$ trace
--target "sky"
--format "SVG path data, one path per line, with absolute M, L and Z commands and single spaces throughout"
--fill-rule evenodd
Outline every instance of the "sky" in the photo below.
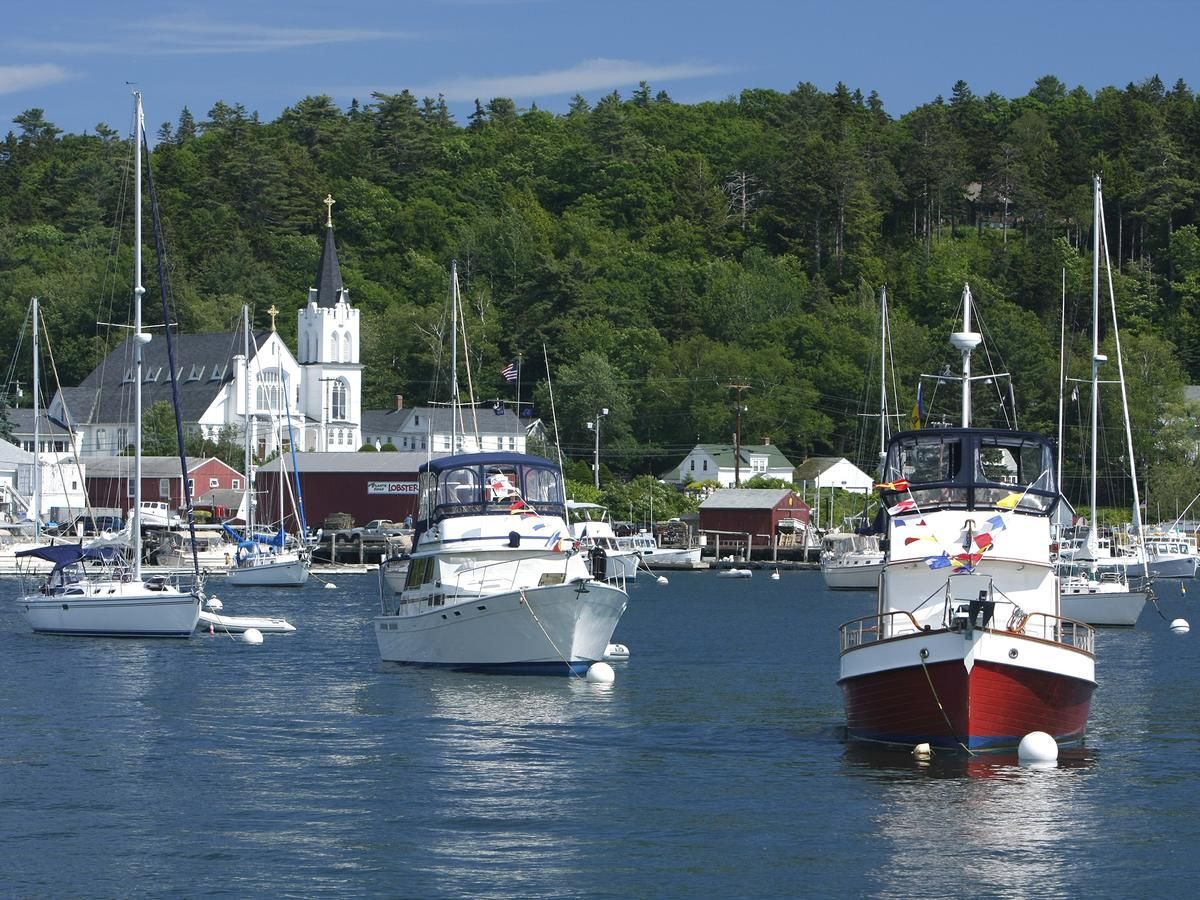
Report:
M 14 128 L 12 118 L 33 107 L 66 133 L 94 132 L 100 122 L 129 134 L 132 83 L 142 90 L 150 134 L 163 122 L 176 122 L 185 105 L 200 122 L 217 101 L 241 105 L 268 121 L 307 96 L 328 95 L 341 107 L 370 102 L 372 92 L 444 95 L 459 124 L 464 126 L 477 98 L 511 97 L 518 105 L 563 113 L 576 93 L 592 102 L 615 90 L 627 98 L 642 80 L 682 103 L 722 100 L 754 87 L 787 91 L 806 81 L 827 92 L 839 83 L 878 96 L 894 118 L 951 91 L 960 78 L 978 95 L 1024 96 L 1043 75 L 1055 75 L 1070 88 L 1122 87 L 1157 74 L 1169 88 L 1181 77 L 1193 91 L 1200 90 L 1200 56 L 1193 47 L 1200 27 L 1200 5 L 1190 0 L 1144 0 L 1132 5 L 1064 0 L 1008 0 L 1004 4 L 935 0 L 639 0 L 328 0 L 193 0 L 187 4 L 164 0 L 44 0 L 7 4 L 0 29 L 0 135 Z

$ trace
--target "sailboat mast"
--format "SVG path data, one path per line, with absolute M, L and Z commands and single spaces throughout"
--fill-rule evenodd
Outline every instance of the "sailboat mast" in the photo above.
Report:
M 34 541 L 41 540 L 41 509 L 42 489 L 40 447 L 40 400 L 39 317 L 39 299 L 35 296 L 32 300 L 33 381 L 32 379 L 33 395 L 34 433 L 33 452 L 34 456 L 33 475 L 33 503 Z
M 886 286 L 881 289 L 880 336 L 880 439 L 879 458 L 880 480 L 882 480 L 883 467 L 886 456 L 887 432 L 887 414 L 888 410 L 886 384 L 887 347 L 888 325 L 886 295 Z
M 132 540 L 134 580 L 141 581 L 141 565 L 142 431 L 142 391 L 143 347 L 151 337 L 143 332 L 142 313 L 142 301 L 145 289 L 142 283 L 142 137 L 144 133 L 144 120 L 141 91 L 134 91 L 135 104 L 134 229 L 134 373 L 134 419 L 133 426 L 135 438 L 133 508 L 132 521 Z
M 452 323 L 451 334 L 452 338 L 451 369 L 451 452 L 457 452 L 459 401 L 459 391 L 457 367 L 457 350 L 459 289 L 456 260 L 452 260 L 451 286 L 452 300 Z
M 249 348 L 250 344 L 249 329 L 248 306 L 243 304 L 244 374 L 243 392 L 244 406 L 244 472 L 246 491 L 245 495 L 246 511 L 246 540 L 253 540 L 255 498 L 251 467 L 251 417 L 250 410 L 251 398 Z
M 1099 367 L 1105 360 L 1099 352 L 1099 272 L 1100 256 L 1101 184 L 1099 176 L 1093 177 L 1093 258 L 1092 277 L 1092 372 L 1091 397 L 1091 440 L 1090 457 L 1091 463 L 1090 486 L 1090 534 L 1096 534 L 1097 522 L 1097 479 L 1098 445 L 1099 379 Z

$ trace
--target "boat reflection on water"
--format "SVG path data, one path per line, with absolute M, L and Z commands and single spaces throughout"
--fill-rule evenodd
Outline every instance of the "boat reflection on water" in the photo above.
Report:
M 874 823 L 876 864 L 865 871 L 869 894 L 906 897 L 939 895 L 939 889 L 953 889 L 956 894 L 1004 897 L 1065 896 L 1071 891 L 1072 877 L 1064 863 L 1064 838 L 1079 834 L 1080 824 L 1095 820 L 1094 802 L 1084 777 L 1096 764 L 1095 752 L 1084 746 L 1060 751 L 1058 762 L 1036 766 L 1020 765 L 1015 754 L 968 755 L 941 752 L 926 760 L 916 760 L 908 751 L 852 747 L 843 756 L 846 772 L 884 783 L 878 797 L 880 810 Z M 931 849 L 937 863 L 931 865 Z
M 585 776 L 578 767 L 581 743 L 594 758 L 597 772 L 605 771 L 621 748 L 613 746 L 613 720 L 618 719 L 621 693 L 579 678 L 543 679 L 439 671 L 427 673 L 427 735 L 413 757 L 423 759 L 421 792 L 438 803 L 452 797 L 454 813 L 438 823 L 461 839 L 431 843 L 414 865 L 435 883 L 454 883 L 470 894 L 473 889 L 496 896 L 528 894 L 529 887 L 522 882 L 532 868 L 571 883 L 588 860 L 589 832 L 562 826 L 578 819 L 580 812 L 594 807 L 605 788 L 605 779 Z M 564 753 L 564 741 L 575 746 Z

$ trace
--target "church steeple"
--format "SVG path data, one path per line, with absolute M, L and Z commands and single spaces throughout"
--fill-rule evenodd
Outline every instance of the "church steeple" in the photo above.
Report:
M 316 301 L 318 306 L 324 308 L 334 308 L 343 297 L 343 287 L 334 239 L 332 216 L 332 207 L 335 202 L 330 194 L 323 200 L 327 207 L 327 219 L 324 244 L 316 276 Z

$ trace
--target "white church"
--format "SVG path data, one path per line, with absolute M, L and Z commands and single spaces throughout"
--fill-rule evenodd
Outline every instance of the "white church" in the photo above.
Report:
M 247 359 L 242 332 L 174 335 L 179 403 L 186 430 L 216 440 L 224 429 L 232 426 L 240 441 L 249 427 L 254 455 L 260 459 L 292 444 L 300 452 L 356 452 L 366 443 L 378 448 L 390 445 L 401 451 L 458 452 L 497 449 L 525 452 L 528 433 L 543 434 L 541 421 L 512 415 L 500 403 L 474 418 L 477 434 L 459 435 L 452 447 L 452 416 L 445 408 L 405 407 L 400 397 L 392 410 L 362 410 L 363 367 L 360 355 L 360 311 L 352 306 L 343 283 L 334 240 L 331 196 L 327 196 L 324 242 L 315 280 L 304 306 L 298 310 L 297 349 L 295 356 L 274 328 L 278 310 L 271 305 L 272 329 L 253 334 Z M 133 373 L 132 338 L 127 338 L 77 387 L 60 389 L 50 404 L 49 417 L 68 426 L 77 453 L 83 457 L 122 455 L 133 441 Z M 142 402 L 144 411 L 157 402 L 173 403 L 166 339 L 158 328 L 143 349 Z

